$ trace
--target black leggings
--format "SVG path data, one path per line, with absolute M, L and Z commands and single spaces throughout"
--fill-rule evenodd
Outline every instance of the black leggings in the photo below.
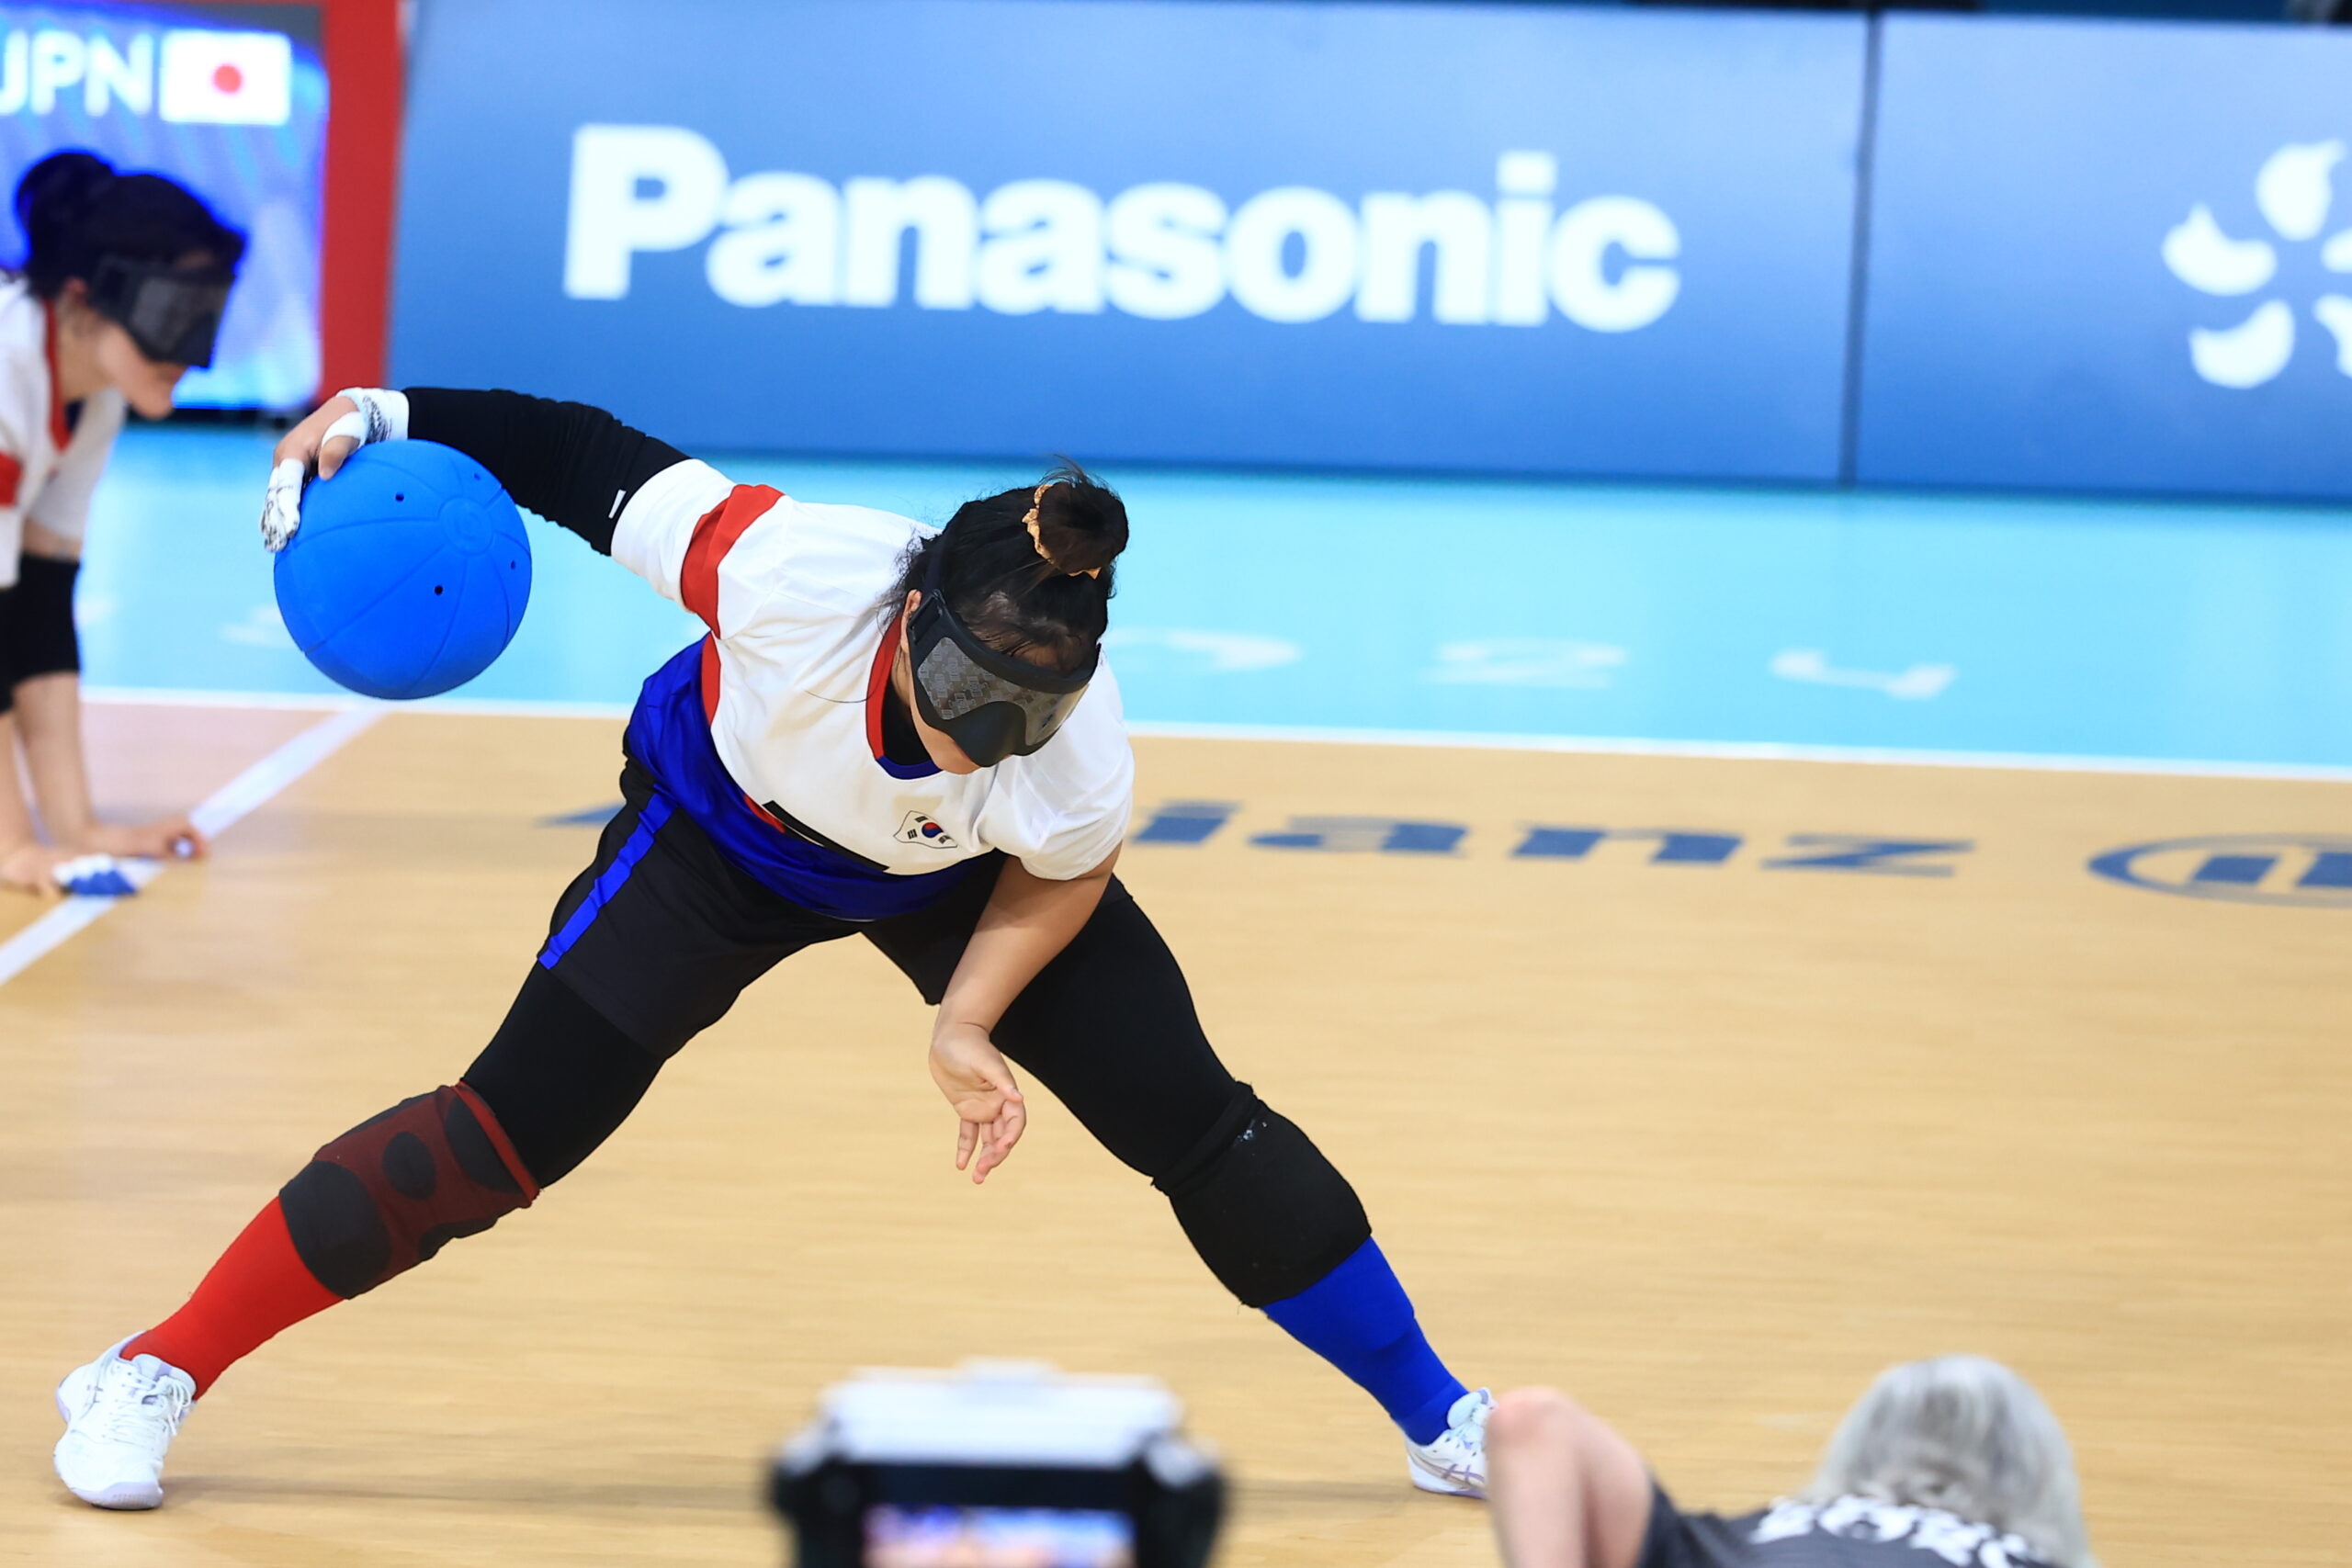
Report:
M 1186 982 L 1171 953 L 1125 886 L 1113 878 L 1093 918 L 1009 1009 L 992 1036 L 1006 1055 L 1048 1087 L 1102 1145 L 1130 1168 L 1154 1179 L 1169 1172 L 1213 1125 L 1241 1088 L 1219 1060 L 1200 1025 Z M 552 967 L 536 964 L 496 1034 L 462 1079 L 489 1104 L 538 1185 L 550 1185 L 582 1163 L 628 1115 L 675 1047 L 634 1039 L 580 992 L 640 994 L 648 957 L 640 942 L 635 961 L 615 972 L 575 946 Z M 891 919 L 860 927 L 799 909 L 742 879 L 749 902 L 768 904 L 772 931 L 738 950 L 745 983 L 806 945 L 855 933 L 875 943 L 936 1006 L 988 899 L 999 865 L 989 861 L 939 904 Z M 579 900 L 577 888 L 557 909 L 558 927 Z M 663 834 L 694 831 L 673 817 Z M 608 904 L 597 919 L 617 918 Z M 616 931 L 614 947 L 632 945 Z M 641 863 L 629 883 L 649 874 Z
M 791 904 L 736 867 L 632 765 L 622 776 L 628 804 L 604 831 L 595 860 L 557 903 L 549 941 L 493 1038 L 461 1080 L 489 1111 L 531 1184 L 545 1188 L 575 1168 L 627 1119 L 670 1055 L 726 1013 L 741 989 L 785 958 L 814 943 L 860 933 L 872 942 L 936 1006 L 986 905 L 1002 861 L 983 859 L 951 893 L 921 911 L 868 924 L 845 922 Z M 1181 967 L 1130 893 L 1114 877 L 1092 918 L 1009 1008 L 992 1036 L 1008 1057 L 1045 1084 L 1108 1150 L 1164 1190 L 1210 1269 L 1250 1306 L 1285 1299 L 1322 1279 L 1371 1235 L 1355 1193 L 1306 1136 L 1225 1069 L 1203 1032 Z M 375 1176 L 379 1156 L 329 1145 L 320 1158 L 364 1169 L 379 1206 L 406 1202 Z M 469 1210 L 436 1217 L 484 1229 L 486 1217 Z M 519 1205 L 520 1192 L 482 1200 L 495 1209 Z
M 78 672 L 80 667 L 79 648 L 73 610 L 79 561 L 27 555 L 19 557 L 16 584 L 0 590 L 0 716 L 13 710 L 15 687 L 27 681 L 46 675 Z

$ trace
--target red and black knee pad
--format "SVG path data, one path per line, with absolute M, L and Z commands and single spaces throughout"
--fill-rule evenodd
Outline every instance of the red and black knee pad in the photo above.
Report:
M 463 1085 L 447 1086 L 402 1102 L 329 1143 L 280 1191 L 280 1203 L 296 1252 L 318 1282 L 339 1297 L 353 1298 L 435 1256 L 449 1240 L 486 1231 L 505 1214 L 531 1203 L 538 1191 L 486 1104 Z

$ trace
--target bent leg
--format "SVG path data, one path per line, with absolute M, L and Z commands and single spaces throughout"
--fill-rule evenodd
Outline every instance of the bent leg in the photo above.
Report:
M 535 966 L 496 1035 L 462 1080 L 403 1101 L 324 1145 L 247 1226 L 177 1313 L 123 1348 L 126 1358 L 149 1353 L 189 1373 L 200 1394 L 230 1366 L 286 1328 L 343 1300 L 351 1299 L 431 1258 L 449 1241 L 485 1231 L 571 1169 L 618 1126 L 650 1086 L 661 1062 L 605 1022 L 554 976 Z
M 546 968 L 534 966 L 493 1039 L 460 1081 L 404 1101 L 325 1145 L 279 1194 L 294 1249 L 317 1280 L 342 1300 L 355 1297 L 431 1258 L 449 1241 L 485 1231 L 579 1165 L 621 1124 L 652 1084 L 662 1060 L 627 1038 Z
M 1487 1423 L 1488 1505 L 1506 1568 L 1635 1568 L 1648 1530 L 1656 1488 L 1637 1451 L 1623 1438 L 1563 1393 L 1546 1388 L 1515 1390 L 1500 1398 Z
M 483 1232 L 577 1167 L 619 1126 L 646 1093 L 664 1059 L 729 1009 L 741 988 L 797 948 L 840 932 L 718 865 L 709 842 L 632 773 L 623 777 L 631 802 L 605 831 L 596 860 L 558 902 L 548 940 L 496 1034 L 459 1081 L 408 1100 L 326 1144 L 247 1227 L 175 1315 L 123 1348 L 125 1358 L 149 1353 L 191 1374 L 200 1393 L 223 1370 L 288 1326 L 432 1258 L 449 1240 Z
M 1245 1305 L 1266 1310 L 1276 1323 L 1373 1393 L 1414 1440 L 1425 1443 L 1445 1428 L 1445 1411 L 1465 1392 L 1430 1351 L 1351 1185 L 1303 1131 L 1231 1076 L 1206 1038 L 1178 961 L 1123 884 L 1114 877 L 1090 922 L 1012 1003 L 994 1033 L 1001 1050 L 1046 1085 L 1111 1153 L 1161 1189 L 1203 1262 Z M 993 878 L 981 871 L 933 908 L 869 928 L 867 934 L 936 1005 L 987 899 Z
M 554 1184 L 579 1166 L 619 1127 L 649 1090 L 664 1060 L 605 1019 L 553 971 L 535 964 L 496 1034 L 462 1077 L 462 1087 L 477 1095 L 495 1119 L 525 1172 L 538 1188 Z
M 1180 1222 L 1213 1272 L 1249 1306 L 1260 1307 L 1312 1285 L 1363 1244 L 1371 1230 L 1352 1190 L 1296 1127 L 1266 1106 L 1220 1062 L 1203 1031 L 1186 981 L 1172 953 L 1121 882 L 1113 878 L 1089 922 L 1010 1006 L 992 1035 L 1003 1053 L 1046 1085 L 1109 1152 L 1169 1194 Z M 985 866 L 936 906 L 867 928 L 866 934 L 937 1005 L 994 884 Z

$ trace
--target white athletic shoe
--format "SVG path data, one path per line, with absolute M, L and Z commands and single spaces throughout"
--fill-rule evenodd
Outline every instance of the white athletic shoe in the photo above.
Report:
M 1450 1408 L 1447 1429 L 1427 1444 L 1406 1443 L 1409 1478 L 1416 1488 L 1437 1494 L 1483 1499 L 1486 1495 L 1487 1472 L 1485 1439 L 1487 1421 L 1496 1404 L 1488 1390 L 1482 1388 L 1464 1394 Z
M 163 1499 L 161 1474 L 165 1453 L 193 1404 L 196 1391 L 191 1376 L 149 1354 L 125 1361 L 119 1354 L 128 1339 L 107 1349 L 98 1359 L 70 1373 L 56 1389 L 56 1405 L 68 1428 L 53 1450 L 58 1477 L 76 1497 L 97 1507 L 128 1510 L 157 1508 Z

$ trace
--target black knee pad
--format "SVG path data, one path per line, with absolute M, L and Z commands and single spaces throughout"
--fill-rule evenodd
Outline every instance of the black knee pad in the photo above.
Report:
M 78 672 L 81 665 L 74 609 L 74 588 L 80 568 L 79 562 L 27 555 L 20 558 L 18 581 L 14 588 L 6 628 L 8 646 L 1 662 L 12 684 L 43 675 Z
M 1368 1217 L 1351 1186 L 1295 1123 L 1265 1105 L 1246 1084 L 1238 1084 L 1227 1109 L 1216 1124 L 1172 1170 L 1154 1182 L 1170 1198 L 1180 1224 L 1210 1270 L 1243 1304 L 1256 1309 L 1297 1294 L 1321 1280 L 1371 1237 Z
M 432 1258 L 449 1240 L 487 1230 L 506 1213 L 528 1204 L 537 1193 L 486 1106 L 464 1087 L 444 1087 L 394 1107 L 329 1143 L 280 1191 L 280 1204 L 297 1253 L 321 1284 L 340 1297 L 352 1298 Z

